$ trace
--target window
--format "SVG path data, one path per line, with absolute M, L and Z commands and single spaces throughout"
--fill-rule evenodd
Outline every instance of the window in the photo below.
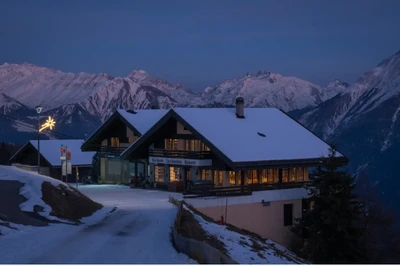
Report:
M 284 226 L 292 226 L 293 224 L 293 204 L 284 204 Z
M 170 182 L 177 181 L 179 178 L 179 168 L 175 167 L 170 167 Z
M 256 170 L 249 170 L 247 173 L 247 184 L 255 184 L 259 183 L 258 176 L 258 171 Z
M 111 137 L 111 146 L 114 147 L 119 147 L 120 146 L 119 143 L 119 138 L 117 137 Z
M 213 180 L 213 171 L 211 170 L 205 170 L 206 172 L 206 180 L 214 181 Z
M 186 180 L 190 180 L 190 170 L 186 170 Z
M 164 166 L 157 166 L 156 164 L 155 169 L 155 182 L 160 182 L 160 183 L 164 182 Z
M 137 165 L 137 173 L 138 177 L 144 177 L 145 175 L 145 164 L 141 162 L 138 162 Z
M 237 185 L 241 185 L 241 171 L 236 171 L 236 183 Z
M 120 175 L 121 173 L 121 165 L 120 160 L 118 160 L 108 159 L 108 174 L 113 175 Z
M 222 186 L 223 177 L 222 176 L 222 171 L 214 170 L 213 173 L 213 181 L 214 185 L 217 185 Z
M 129 165 L 129 169 L 130 175 L 131 177 L 135 176 L 135 170 L 136 166 L 135 168 L 135 163 L 131 163 L 130 161 Z
M 164 146 L 166 150 L 177 150 L 177 139 L 165 139 L 165 141 Z
M 205 169 L 201 169 L 200 172 L 200 177 L 199 175 L 200 180 L 206 180 L 206 170 Z
M 264 170 L 261 170 L 261 183 L 268 183 L 268 175 L 267 177 L 268 172 L 265 168 Z
M 210 149 L 203 143 L 201 143 L 201 151 L 210 151 Z
M 289 171 L 286 167 L 285 169 L 282 169 L 282 182 L 288 182 L 289 180 Z
M 268 169 L 268 183 L 278 183 L 279 181 L 279 169 Z
M 229 174 L 229 181 L 231 185 L 235 185 L 236 183 L 236 176 L 234 171 L 230 171 L 228 172 Z
M 297 172 L 296 170 L 298 169 L 294 168 L 291 168 L 290 171 L 290 182 L 296 182 L 297 180 Z
M 297 171 L 297 181 L 304 181 L 304 168 L 298 167 L 296 173 Z

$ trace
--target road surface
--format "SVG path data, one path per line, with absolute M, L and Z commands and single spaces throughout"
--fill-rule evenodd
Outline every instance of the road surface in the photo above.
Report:
M 81 191 L 96 201 L 106 206 L 116 206 L 117 210 L 97 224 L 76 226 L 66 225 L 51 225 L 42 232 L 38 231 L 26 232 L 23 243 L 21 239 L 10 238 L 0 239 L 2 241 L 9 241 L 8 245 L 4 245 L 8 249 L 18 248 L 18 252 L 14 251 L 15 256 L 8 254 L 0 255 L 0 263 L 19 263 L 54 264 L 58 263 L 69 264 L 77 263 L 82 264 L 90 263 L 95 264 L 103 263 L 112 264 L 125 263 L 123 264 L 147 263 L 158 264 L 163 263 L 180 264 L 195 263 L 185 255 L 177 252 L 172 245 L 170 239 L 170 232 L 177 210 L 175 206 L 168 202 L 168 195 L 172 193 L 151 190 L 131 189 L 125 186 L 109 186 L 105 185 L 99 186 L 86 185 L 81 187 Z

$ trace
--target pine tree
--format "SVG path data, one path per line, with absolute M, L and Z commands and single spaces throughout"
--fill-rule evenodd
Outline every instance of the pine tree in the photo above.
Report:
M 357 196 L 354 192 L 355 184 L 355 179 L 345 171 L 339 169 L 340 165 L 335 156 L 335 149 L 330 149 L 330 155 L 327 159 L 323 159 L 323 165 L 317 169 L 310 191 L 314 203 L 310 211 L 304 213 L 302 218 L 297 225 L 294 226 L 293 231 L 303 241 L 301 251 L 301 255 L 306 259 L 318 264 L 333 263 L 366 263 L 366 253 L 362 239 L 363 231 L 360 222 L 360 218 L 363 205 L 358 201 Z

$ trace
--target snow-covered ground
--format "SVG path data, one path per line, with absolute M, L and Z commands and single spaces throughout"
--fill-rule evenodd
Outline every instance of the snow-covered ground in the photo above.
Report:
M 225 226 L 206 221 L 200 216 L 194 213 L 184 205 L 185 209 L 192 213 L 192 214 L 206 232 L 208 235 L 213 235 L 224 244 L 228 254 L 232 259 L 241 264 L 289 264 L 304 263 L 296 257 L 297 256 L 284 247 L 270 240 L 261 241 L 250 236 L 241 234 L 230 230 Z
M 82 219 L 83 225 L 54 224 L 44 227 L 35 227 L 10 224 L 19 230 L 10 230 L 0 225 L 3 235 L 0 236 L 0 264 L 17 263 L 21 264 L 30 263 L 63 263 L 67 264 L 74 263 L 92 263 L 96 264 L 103 263 L 113 264 L 122 263 L 126 264 L 143 263 L 150 263 L 157 264 L 161 263 L 184 264 L 195 262 L 183 254 L 176 252 L 170 241 L 170 231 L 177 212 L 177 207 L 168 202 L 168 195 L 181 196 L 174 193 L 148 190 L 132 189 L 126 186 L 106 185 L 85 185 L 79 187 L 79 190 L 94 200 L 104 205 L 104 209 L 100 210 L 90 217 Z M 115 211 L 105 217 L 105 212 L 116 207 Z M 7 179 L 3 175 L 3 180 Z

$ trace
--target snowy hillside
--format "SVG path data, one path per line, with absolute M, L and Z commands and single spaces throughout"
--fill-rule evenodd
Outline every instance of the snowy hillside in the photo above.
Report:
M 361 76 L 356 83 L 349 87 L 338 95 L 314 108 L 298 112 L 293 116 L 317 134 L 331 142 L 336 143 L 341 152 L 350 157 L 350 167 L 353 172 L 364 169 L 373 183 L 376 183 L 382 197 L 400 211 L 397 203 L 400 196 L 397 187 L 399 183 L 397 176 L 398 152 L 400 144 L 400 51 L 378 64 L 375 68 Z
M 215 87 L 209 87 L 204 90 L 203 97 L 206 102 L 213 102 L 213 101 L 227 105 L 232 105 L 237 96 L 242 96 L 245 100 L 245 105 L 249 107 L 278 107 L 285 111 L 289 111 L 317 105 L 322 102 L 334 96 L 345 88 L 340 84 L 331 84 L 327 91 L 319 86 L 295 77 L 285 77 L 281 75 L 265 71 L 260 71 L 255 75 L 250 73 L 237 79 L 232 80 L 228 80 Z

